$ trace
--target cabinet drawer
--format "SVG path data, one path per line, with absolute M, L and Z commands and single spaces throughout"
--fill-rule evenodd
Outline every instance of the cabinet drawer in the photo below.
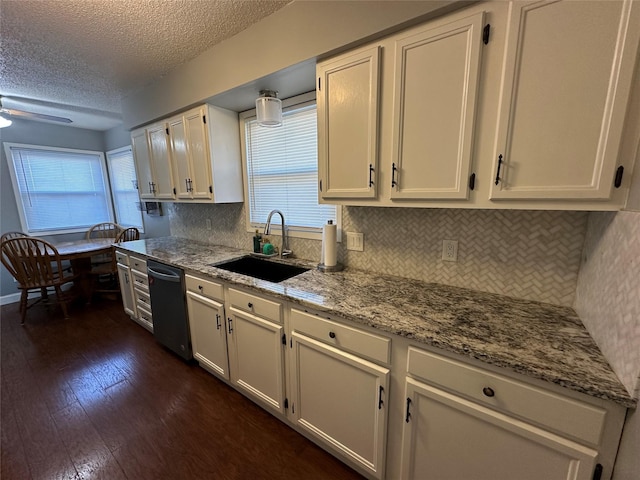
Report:
M 137 270 L 146 274 L 147 268 L 146 260 L 135 256 L 130 256 L 129 259 L 129 266 L 133 269 Z
M 276 322 L 281 323 L 281 316 L 282 306 L 280 303 L 250 294 L 246 292 L 230 288 L 229 291 L 229 300 L 231 305 L 241 310 L 255 314 Z
M 148 310 L 144 308 L 140 307 L 138 307 L 138 316 L 140 320 L 150 325 L 154 324 L 153 323 L 152 318 L 152 313 Z
M 138 289 L 147 292 L 149 291 L 148 282 L 148 277 L 146 274 L 139 272 L 135 270 L 132 270 L 133 284 L 135 289 Z
M 507 413 L 513 414 L 587 442 L 592 445 L 600 445 L 606 414 L 606 410 L 585 403 L 472 366 L 409 346 L 407 368 L 409 375 L 491 406 Z
M 224 300 L 224 289 L 222 284 L 208 280 L 203 279 L 189 275 L 185 275 L 186 285 L 187 290 L 211 299 L 222 301 Z
M 390 363 L 390 356 L 391 340 L 386 338 L 312 315 L 292 308 L 291 313 L 291 329 L 303 333 L 326 343 L 367 358 L 386 364 Z
M 150 297 L 148 292 L 143 291 L 135 287 L 134 292 L 137 306 L 151 311 Z
M 123 265 L 129 265 L 129 258 L 127 254 L 119 251 L 116 251 L 116 259 L 117 263 L 119 263 Z

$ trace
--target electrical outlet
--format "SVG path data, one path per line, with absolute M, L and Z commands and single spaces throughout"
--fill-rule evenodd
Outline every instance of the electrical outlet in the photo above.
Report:
M 206 219 L 206 228 L 207 230 L 211 230 L 212 228 L 212 224 L 210 219 Z
M 347 250 L 360 251 L 364 251 L 364 233 L 346 232 L 347 240 Z
M 442 261 L 457 262 L 458 252 L 458 240 L 443 240 L 442 257 Z

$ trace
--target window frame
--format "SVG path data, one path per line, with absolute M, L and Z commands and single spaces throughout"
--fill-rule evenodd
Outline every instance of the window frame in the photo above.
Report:
M 136 203 L 140 204 L 139 191 L 137 185 L 138 185 L 137 172 L 135 168 L 135 160 L 133 156 L 133 149 L 131 145 L 126 146 L 110 150 L 105 153 L 105 162 L 107 167 L 109 188 L 112 202 L 113 213 L 116 223 L 124 227 L 133 226 L 139 229 L 140 233 L 144 233 L 144 217 L 141 210 L 139 208 L 138 210 L 140 214 L 140 226 L 136 225 L 126 225 L 120 222 L 116 206 L 115 191 L 112 179 L 112 170 L 110 158 L 110 155 L 117 155 L 128 150 L 131 154 L 131 157 L 133 162 L 134 172 L 136 176 L 136 186 L 134 189 L 138 202 Z
M 239 113 L 241 151 L 244 191 L 246 231 L 252 233 L 258 230 L 262 233 L 266 224 L 257 222 L 251 222 L 251 205 L 249 197 L 249 188 L 248 167 L 246 133 L 246 124 L 256 119 L 256 108 Z M 282 100 L 282 107 L 283 113 L 287 111 L 311 105 L 317 105 L 315 91 Z M 318 240 L 322 240 L 322 228 L 318 227 L 303 227 L 286 225 L 287 229 L 287 233 L 290 238 L 298 238 Z M 338 243 L 342 241 L 342 210 L 340 205 L 334 205 L 336 209 L 337 239 Z M 272 222 L 270 235 L 282 236 L 281 221 L 278 215 Z M 278 128 L 276 127 L 264 127 L 267 128 Z
M 51 152 L 64 152 L 76 154 L 94 155 L 98 157 L 106 187 L 105 194 L 109 219 L 104 221 L 113 222 L 115 217 L 110 182 L 107 169 L 105 154 L 101 151 L 68 148 L 7 142 L 3 142 L 15 199 L 22 230 L 24 233 L 42 236 L 56 235 L 86 232 L 91 225 L 87 226 L 66 228 L 60 228 L 53 230 L 29 230 L 16 174 L 16 166 L 12 151 L 12 148 L 18 148 L 34 150 L 41 150 Z

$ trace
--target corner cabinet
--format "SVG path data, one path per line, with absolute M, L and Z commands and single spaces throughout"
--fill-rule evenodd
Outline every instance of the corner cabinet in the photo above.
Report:
M 618 157 L 630 92 L 638 44 L 640 25 L 638 12 L 640 5 L 633 1 L 591 2 L 554 1 L 532 3 L 514 2 L 510 10 L 494 161 L 490 199 L 579 199 L 608 200 L 615 185 L 619 186 L 622 165 Z
M 343 457 L 373 478 L 383 479 L 385 471 L 386 433 L 388 414 L 390 370 L 385 366 L 390 360 L 390 340 L 292 308 L 290 317 L 291 329 L 291 414 L 296 425 L 304 431 Z
M 472 16 L 439 26 L 431 26 L 395 40 L 393 135 L 392 139 L 391 174 L 391 199 L 464 199 L 468 197 L 470 172 L 472 161 L 474 133 L 482 48 L 482 33 L 484 25 L 484 11 Z
M 372 198 L 376 197 L 378 145 L 378 109 L 380 54 L 380 47 L 374 46 L 332 59 L 317 65 L 317 98 L 319 177 L 319 193 L 321 199 L 346 198 Z
M 242 172 L 238 122 L 237 113 L 209 105 L 203 105 L 160 122 L 132 132 L 132 143 L 139 183 L 139 194 L 141 199 L 215 203 L 243 202 Z

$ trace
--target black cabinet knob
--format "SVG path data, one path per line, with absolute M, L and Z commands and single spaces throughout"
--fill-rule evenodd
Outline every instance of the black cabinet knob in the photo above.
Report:
M 334 338 L 336 337 L 336 334 L 332 331 L 329 332 L 329 337 L 333 339 Z
M 483 390 L 483 394 L 488 397 L 493 397 L 495 394 L 494 390 L 492 388 L 488 387 L 484 387 Z
M 253 304 L 251 302 L 247 302 L 249 303 L 247 304 L 249 309 L 253 308 Z

